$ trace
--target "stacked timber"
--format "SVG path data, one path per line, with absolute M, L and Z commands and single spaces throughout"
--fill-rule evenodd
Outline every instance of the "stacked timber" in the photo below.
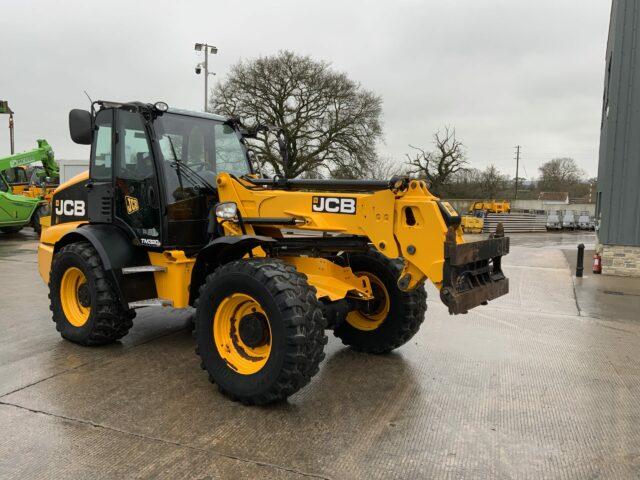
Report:
M 484 224 L 483 233 L 491 233 L 495 231 L 497 224 L 501 222 L 503 224 L 505 233 L 534 232 L 546 232 L 546 215 L 542 214 L 518 212 L 513 212 L 509 213 L 487 213 L 484 218 Z

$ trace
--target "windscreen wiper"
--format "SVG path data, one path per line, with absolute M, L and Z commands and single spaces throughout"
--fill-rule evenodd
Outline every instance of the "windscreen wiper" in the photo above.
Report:
M 170 165 L 176 169 L 181 190 L 183 188 L 181 176 L 182 175 L 181 168 L 184 168 L 187 175 L 185 175 L 189 181 L 195 185 L 198 183 L 193 180 L 195 178 L 203 185 L 212 192 L 215 192 L 215 188 L 208 182 L 198 173 L 185 163 L 178 159 L 171 137 L 167 135 L 168 140 L 171 148 L 174 159 L 174 163 Z
M 181 167 L 185 169 L 186 173 L 191 176 L 196 178 L 200 183 L 213 192 L 215 192 L 215 187 L 213 186 L 191 167 L 187 164 L 186 164 L 181 161 L 177 161 Z M 192 181 L 194 180 L 189 179 Z
M 215 188 L 194 170 L 189 166 L 181 161 L 177 160 L 169 164 L 174 168 L 178 174 L 179 180 L 181 175 L 183 175 L 195 186 L 205 187 L 208 190 L 214 192 Z M 179 187 L 183 188 L 181 183 Z

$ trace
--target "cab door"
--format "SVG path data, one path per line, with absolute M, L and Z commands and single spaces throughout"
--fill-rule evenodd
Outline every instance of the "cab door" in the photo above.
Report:
M 115 214 L 116 222 L 129 230 L 140 245 L 151 247 L 161 247 L 161 238 L 162 221 L 157 173 L 148 133 L 143 117 L 138 113 L 119 109 L 116 113 L 116 130 L 117 134 L 116 151 L 116 163 L 114 179 L 114 190 Z

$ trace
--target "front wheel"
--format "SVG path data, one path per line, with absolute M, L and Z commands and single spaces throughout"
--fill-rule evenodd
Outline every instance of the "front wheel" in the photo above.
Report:
M 351 254 L 348 259 L 350 267 L 355 274 L 367 276 L 371 283 L 374 299 L 367 302 L 362 302 L 353 310 L 349 312 L 344 320 L 335 328 L 334 333 L 346 345 L 360 351 L 379 354 L 387 353 L 409 341 L 418 331 L 423 321 L 427 309 L 426 292 L 423 286 L 418 286 L 414 290 L 406 292 L 400 290 L 396 284 L 402 269 L 402 263 L 398 260 L 393 260 L 375 251 L 370 251 L 364 254 Z
M 216 383 L 222 393 L 245 404 L 265 404 L 283 400 L 307 384 L 318 369 L 319 363 L 324 357 L 323 349 L 327 341 L 324 331 L 325 323 L 320 304 L 316 298 L 315 289 L 308 284 L 305 276 L 283 262 L 270 259 L 237 260 L 223 266 L 207 277 L 197 301 L 196 324 L 197 354 L 201 357 L 201 367 L 207 370 L 211 382 Z

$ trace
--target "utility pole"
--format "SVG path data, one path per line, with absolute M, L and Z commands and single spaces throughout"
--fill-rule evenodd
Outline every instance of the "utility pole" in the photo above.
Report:
M 10 152 L 12 156 L 15 153 L 14 142 L 14 127 L 13 112 L 9 106 L 8 101 L 0 100 L 0 114 L 9 114 L 9 122 L 10 144 Z
M 10 112 L 9 117 L 9 121 L 10 141 L 10 150 L 12 156 L 15 153 L 14 134 L 14 125 L 13 112 Z
M 216 54 L 218 51 L 217 47 L 204 43 L 195 43 L 195 51 L 204 51 L 204 61 L 196 65 L 195 70 L 195 74 L 200 74 L 203 68 L 204 70 L 204 111 L 207 112 L 208 110 L 208 95 L 209 91 L 208 86 L 208 81 L 209 75 L 215 75 L 215 73 L 209 73 L 208 64 L 208 57 L 209 53 Z
M 519 169 L 520 151 L 521 147 L 522 146 L 518 145 L 514 148 L 516 148 L 516 167 L 515 186 L 515 190 L 514 201 L 518 199 L 518 187 Z

